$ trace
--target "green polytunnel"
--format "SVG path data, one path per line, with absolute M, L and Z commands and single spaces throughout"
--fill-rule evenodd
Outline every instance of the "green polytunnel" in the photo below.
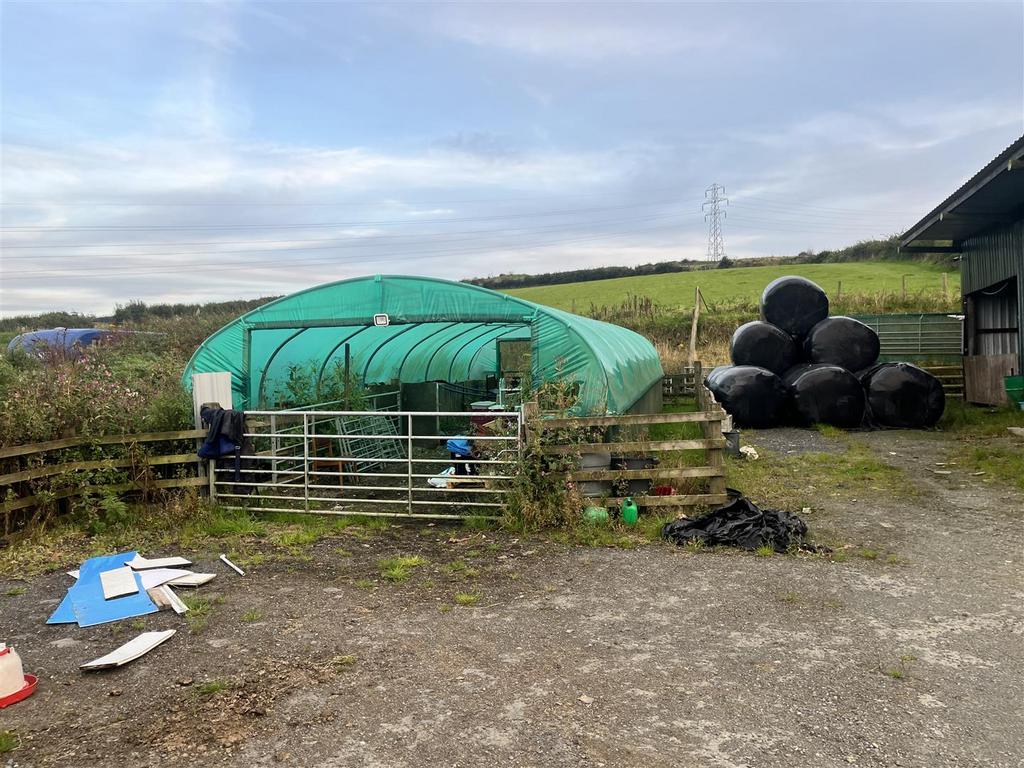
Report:
M 581 396 L 575 410 L 582 413 L 623 413 L 643 397 L 664 375 L 654 346 L 642 336 L 622 327 L 565 312 L 469 284 L 424 277 L 376 275 L 327 283 L 272 301 L 237 318 L 204 341 L 191 358 L 183 374 L 183 384 L 191 390 L 192 373 L 231 372 L 235 408 L 257 409 L 274 405 L 276 396 L 298 366 L 318 380 L 348 357 L 350 374 L 366 385 L 439 381 L 456 382 L 483 380 L 498 373 L 498 340 L 530 339 L 532 385 L 555 380 L 578 382 Z

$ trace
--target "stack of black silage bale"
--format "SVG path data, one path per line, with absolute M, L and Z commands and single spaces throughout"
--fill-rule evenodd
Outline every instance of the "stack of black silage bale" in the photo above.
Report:
M 944 392 L 938 379 L 910 362 L 877 363 L 880 346 L 877 334 L 865 324 L 847 316 L 829 316 L 829 301 L 824 291 L 814 283 L 797 275 L 778 278 L 765 287 L 760 305 L 762 319 L 741 325 L 732 336 L 730 350 L 733 365 L 715 367 L 704 382 L 739 426 L 762 428 L 786 424 L 808 425 L 820 423 L 846 428 L 865 426 L 918 428 L 934 426 L 944 410 Z

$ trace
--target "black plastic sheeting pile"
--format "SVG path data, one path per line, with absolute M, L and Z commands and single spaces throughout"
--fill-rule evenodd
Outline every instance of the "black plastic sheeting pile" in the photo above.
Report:
M 741 496 L 721 507 L 695 519 L 680 519 L 669 522 L 662 528 L 662 536 L 682 545 L 692 541 L 700 541 L 708 546 L 725 545 L 752 550 L 768 545 L 778 552 L 786 552 L 794 548 L 815 548 L 805 543 L 804 538 L 807 532 L 807 524 L 797 515 L 781 510 L 761 510 L 748 499 Z
M 932 427 L 943 414 L 945 400 L 942 386 L 934 376 L 909 363 L 876 363 L 881 348 L 876 332 L 862 322 L 845 316 L 828 317 L 829 301 L 824 291 L 811 281 L 796 275 L 774 279 L 764 290 L 760 304 L 762 320 L 745 323 L 734 332 L 729 347 L 733 365 L 714 368 L 704 382 L 739 427 L 763 428 L 788 424 L 806 426 L 821 423 L 844 428 L 867 427 L 918 428 Z

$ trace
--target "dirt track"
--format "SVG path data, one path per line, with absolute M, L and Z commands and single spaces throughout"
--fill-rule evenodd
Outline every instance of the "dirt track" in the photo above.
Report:
M 309 561 L 267 562 L 240 579 L 207 561 L 221 576 L 202 593 L 222 595 L 204 631 L 191 635 L 180 617 L 164 613 L 144 619 L 145 629 L 179 628 L 179 635 L 144 659 L 112 672 L 84 675 L 76 667 L 134 635 L 134 629 L 47 627 L 43 622 L 70 581 L 60 573 L 34 579 L 25 594 L 0 598 L 0 637 L 16 645 L 42 682 L 36 697 L 0 713 L 0 729 L 16 729 L 24 745 L 6 757 L 21 766 L 47 765 L 588 766 L 1018 766 L 1024 751 L 1024 569 L 1024 498 L 984 478 L 931 472 L 950 448 L 937 436 L 894 432 L 854 436 L 903 470 L 921 492 L 915 499 L 831 503 L 809 520 L 882 555 L 833 563 L 818 556 L 763 557 L 653 545 L 631 550 L 576 548 L 453 529 L 406 527 L 365 540 L 346 534 L 316 543 Z M 360 588 L 354 582 L 377 577 L 378 558 L 419 553 L 430 560 L 404 584 Z M 784 450 L 809 434 L 782 430 L 757 437 L 756 445 Z M 444 566 L 459 557 L 481 572 L 475 579 Z M 453 594 L 473 591 L 481 596 L 475 607 L 454 606 Z M 231 686 L 203 696 L 197 685 L 215 679 Z M 263 614 L 257 622 L 242 621 L 250 610 Z

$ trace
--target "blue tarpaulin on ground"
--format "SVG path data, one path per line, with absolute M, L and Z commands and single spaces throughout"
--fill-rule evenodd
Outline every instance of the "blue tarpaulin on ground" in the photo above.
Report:
M 99 576 L 102 572 L 122 567 L 136 556 L 137 552 L 132 551 L 113 555 L 91 558 L 82 564 L 77 581 L 68 591 L 61 603 L 48 620 L 46 624 L 76 623 L 80 626 L 86 627 L 157 612 L 158 608 L 143 587 L 141 577 L 137 572 L 134 576 L 139 590 L 136 594 L 105 600 Z

